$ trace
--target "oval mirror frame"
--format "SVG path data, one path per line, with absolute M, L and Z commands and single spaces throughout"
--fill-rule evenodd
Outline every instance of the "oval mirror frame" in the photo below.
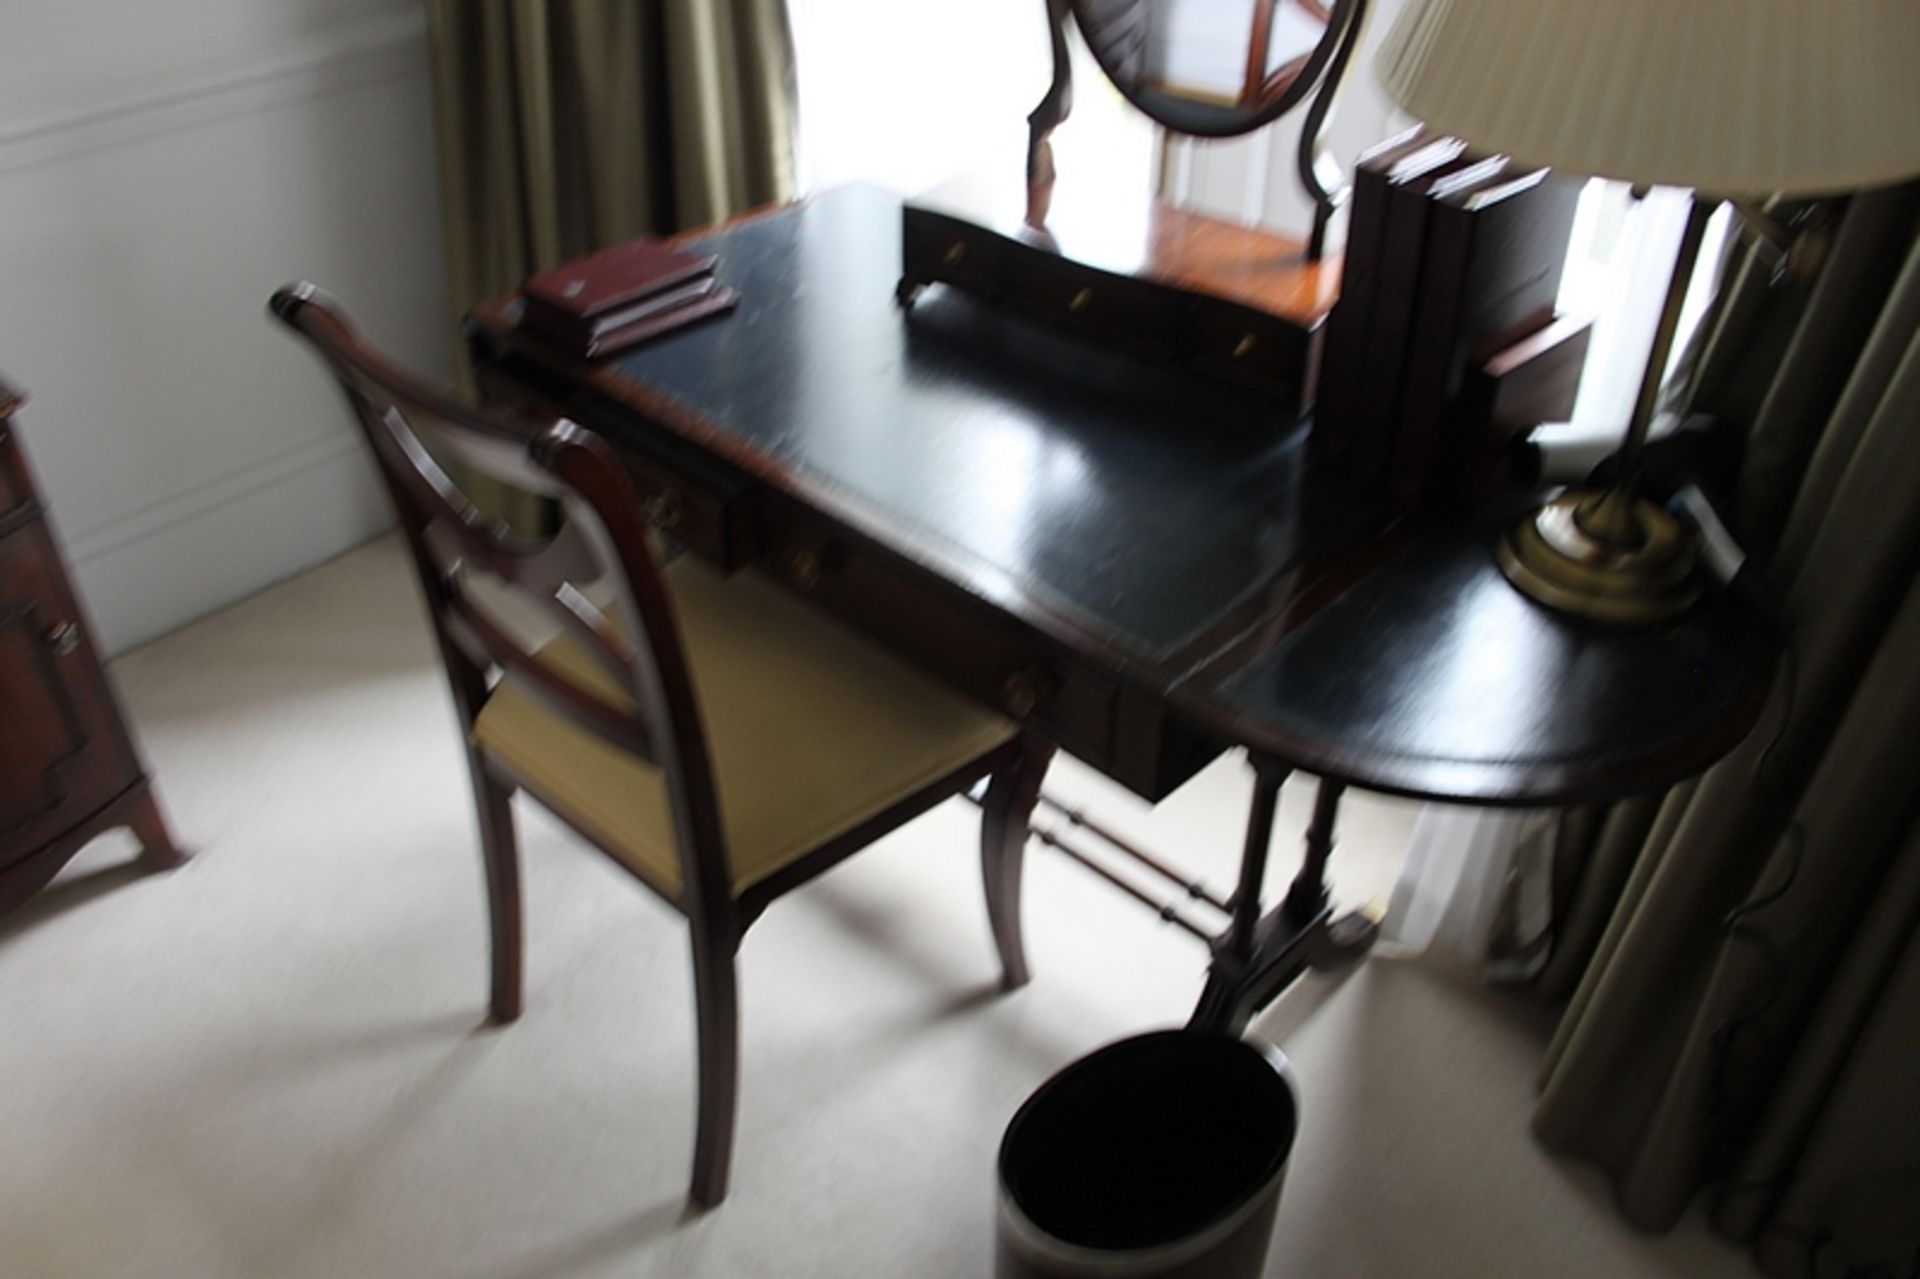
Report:
M 1256 108 L 1238 109 L 1142 88 L 1140 69 L 1117 65 L 1116 44 L 1137 36 L 1127 53 L 1137 54 L 1145 38 L 1142 22 L 1148 0 L 1043 0 L 1048 16 L 1053 67 L 1052 83 L 1028 117 L 1028 224 L 1044 228 L 1055 176 L 1049 135 L 1071 112 L 1072 62 L 1068 47 L 1068 24 L 1078 26 L 1103 73 L 1131 105 L 1170 131 L 1203 138 L 1232 137 L 1269 125 L 1312 94 L 1296 149 L 1296 172 L 1315 209 L 1306 245 L 1306 259 L 1317 262 L 1322 255 L 1331 218 L 1349 192 L 1344 173 L 1319 141 L 1340 83 L 1358 41 L 1369 0 L 1291 0 L 1327 17 L 1323 34 L 1308 53 L 1284 65 L 1278 73 L 1267 73 L 1264 39 L 1257 25 L 1249 41 L 1249 65 L 1257 68 L 1263 99 Z M 1282 0 L 1254 0 L 1250 13 L 1269 22 Z
M 1349 42 L 1346 38 L 1361 6 L 1354 0 L 1252 0 L 1250 4 L 1248 91 L 1257 83 L 1260 97 L 1253 105 L 1208 101 L 1146 85 L 1140 64 L 1128 65 L 1127 57 L 1139 55 L 1144 37 L 1142 24 L 1153 9 L 1169 0 L 1066 0 L 1066 5 L 1101 70 L 1133 107 L 1170 131 L 1196 137 L 1217 138 L 1237 136 L 1262 128 L 1289 112 L 1318 87 Z M 1283 4 L 1296 4 L 1323 25 L 1321 37 L 1309 51 L 1273 71 L 1265 70 L 1267 50 L 1263 46 L 1271 31 L 1274 12 Z

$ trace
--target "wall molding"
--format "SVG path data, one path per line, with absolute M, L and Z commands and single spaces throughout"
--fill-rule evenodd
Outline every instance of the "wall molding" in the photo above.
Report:
M 240 58 L 202 65 L 130 85 L 83 103 L 69 103 L 0 127 L 0 174 L 102 147 L 125 145 L 159 134 L 197 126 L 289 102 L 320 97 L 421 73 L 426 55 L 424 13 L 411 6 L 403 11 L 364 18 L 327 37 L 317 37 L 301 50 L 277 56 Z
M 81 533 L 63 538 L 71 562 L 81 568 L 136 542 L 142 542 L 251 498 L 263 490 L 279 486 L 363 448 L 362 442 L 351 432 L 343 431 L 283 451 L 240 468 L 213 477 Z
M 318 395 L 312 373 L 293 355 L 267 364 L 258 305 L 227 287 L 173 289 L 182 276 L 277 284 L 290 264 L 318 263 L 335 283 L 378 299 L 403 351 L 435 351 L 445 341 L 425 12 L 416 0 L 368 0 L 345 14 L 329 0 L 300 0 L 263 27 L 277 33 L 224 53 L 181 39 L 170 58 L 129 65 L 135 79 L 99 76 L 85 98 L 40 93 L 14 100 L 0 122 L 0 193 L 19 214 L 0 227 L 0 249 L 23 268 L 4 309 L 45 321 L 21 332 L 9 354 L 45 392 L 48 416 L 75 422 L 46 447 L 52 516 L 104 650 L 121 652 L 333 556 L 389 526 L 392 518 L 359 432 L 319 401 L 283 409 L 287 397 Z M 337 193 L 341 210 L 378 196 L 394 202 L 384 216 L 343 227 L 305 195 L 314 181 Z M 122 456 L 114 442 L 133 430 L 192 451 L 143 476 L 138 455 Z M 74 211 L 67 203 L 123 191 L 133 179 L 174 170 L 186 178 L 156 194 Z M 148 320 L 164 305 L 167 326 L 192 326 L 192 339 L 169 344 L 166 327 L 97 323 L 99 315 L 121 315 L 125 290 Z M 80 6 L 53 34 L 80 41 L 94 7 Z M 241 380 L 219 392 L 227 358 L 243 349 L 252 362 Z M 98 330 L 91 346 L 61 336 Z
M 165 519 L 150 536 L 136 535 L 69 548 L 74 574 L 103 650 L 114 657 L 333 557 L 391 528 L 391 514 L 361 445 L 349 437 L 346 448 L 303 450 L 255 476 L 252 484 L 195 505 L 169 503 Z M 298 537 L 274 537 L 268 530 L 286 525 L 299 528 Z M 182 573 L 182 562 L 195 565 L 195 572 Z

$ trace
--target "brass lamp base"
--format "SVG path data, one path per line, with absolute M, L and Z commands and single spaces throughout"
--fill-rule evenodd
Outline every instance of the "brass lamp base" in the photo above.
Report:
M 1569 491 L 1548 503 L 1503 533 L 1495 549 L 1501 571 L 1522 593 L 1548 607 L 1622 628 L 1645 625 L 1680 615 L 1700 597 L 1696 548 L 1692 532 L 1659 505 L 1617 489 Z

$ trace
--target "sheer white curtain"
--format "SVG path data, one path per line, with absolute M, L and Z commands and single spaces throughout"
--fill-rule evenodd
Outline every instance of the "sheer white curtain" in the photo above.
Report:
M 1405 863 L 1382 924 L 1382 953 L 1402 957 L 1423 957 L 1439 963 L 1482 970 L 1491 978 L 1522 979 L 1536 972 L 1546 956 L 1545 942 L 1551 930 L 1553 844 L 1558 815 L 1544 810 L 1496 810 L 1450 805 L 1427 805 L 1416 820 Z

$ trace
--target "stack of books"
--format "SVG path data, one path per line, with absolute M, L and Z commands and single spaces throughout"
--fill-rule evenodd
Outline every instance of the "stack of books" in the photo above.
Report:
M 736 292 L 713 278 L 714 257 L 688 253 L 657 240 L 643 238 L 600 251 L 528 278 L 523 285 L 523 325 L 538 338 L 581 358 L 597 358 L 731 309 L 739 301 Z
M 1579 188 L 1577 183 L 1503 157 L 1473 154 L 1461 141 L 1415 128 L 1363 154 L 1356 171 L 1340 298 L 1329 316 L 1322 354 L 1312 441 L 1318 460 L 1343 472 L 1362 493 L 1404 506 L 1444 504 L 1480 494 L 1496 482 L 1514 430 L 1532 426 L 1504 420 L 1497 402 L 1524 400 L 1532 411 L 1550 410 L 1561 400 L 1568 412 L 1584 355 L 1587 325 L 1560 321 L 1555 306 Z M 1518 378 L 1508 393 L 1487 383 L 1490 368 L 1501 378 Z M 1543 395 L 1538 380 L 1550 375 L 1554 393 Z

